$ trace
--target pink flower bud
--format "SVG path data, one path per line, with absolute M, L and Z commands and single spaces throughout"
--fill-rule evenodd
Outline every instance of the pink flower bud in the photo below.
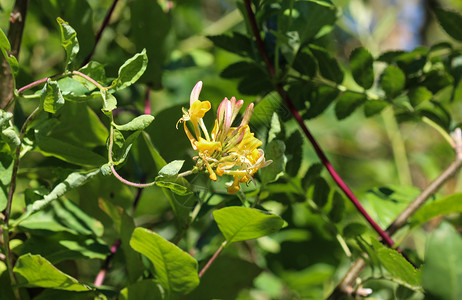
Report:
M 190 106 L 196 101 L 199 99 L 199 95 L 201 91 L 203 83 L 204 82 L 200 81 L 196 83 L 196 84 L 191 92 L 190 97 Z
M 254 107 L 254 104 L 252 103 L 250 104 L 249 104 L 244 114 L 244 116 L 241 122 L 240 126 L 244 126 L 248 124 L 252 115 Z

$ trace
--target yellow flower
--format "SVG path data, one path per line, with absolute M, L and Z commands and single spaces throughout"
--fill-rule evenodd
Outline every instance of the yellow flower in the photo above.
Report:
M 247 107 L 240 125 L 236 127 L 231 127 L 245 101 L 234 98 L 233 96 L 230 100 L 226 98 L 222 101 L 217 111 L 217 118 L 213 129 L 210 136 L 203 121 L 204 114 L 209 111 L 211 106 L 209 101 L 199 101 L 199 95 L 203 85 L 200 80 L 192 90 L 190 98 L 190 107 L 187 112 L 183 107 L 183 117 L 177 122 L 183 122 L 185 132 L 194 150 L 198 151 L 196 167 L 200 170 L 206 169 L 209 174 L 210 179 L 217 180 L 217 176 L 229 175 L 233 176 L 233 182 L 228 188 L 228 193 L 232 194 L 240 191 L 240 183 L 246 183 L 251 180 L 253 181 L 253 176 L 259 169 L 269 165 L 272 161 L 266 161 L 264 155 L 264 150 L 258 149 L 263 143 L 251 133 L 248 123 L 252 114 L 254 105 L 252 103 Z M 194 135 L 189 131 L 186 122 L 190 120 L 194 128 Z M 205 138 L 201 137 L 203 132 Z

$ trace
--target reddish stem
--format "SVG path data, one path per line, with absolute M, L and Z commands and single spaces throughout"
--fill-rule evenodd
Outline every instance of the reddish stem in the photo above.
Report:
M 391 247 L 395 244 L 388 234 L 383 230 L 380 227 L 370 216 L 366 211 L 353 193 L 341 178 L 335 170 L 319 145 L 307 127 L 295 106 L 281 84 L 277 82 L 276 87 L 277 92 L 278 92 L 302 130 L 314 148 L 315 151 L 322 163 L 328 171 L 333 179 L 339 187 L 350 200 L 360 213 L 380 236 L 385 243 Z M 274 80 L 275 74 L 274 68 L 266 52 L 254 14 L 251 5 L 250 0 L 244 0 L 245 5 L 250 24 L 259 50 L 271 76 Z
M 150 115 L 151 114 L 151 110 L 150 95 L 151 89 L 148 85 L 146 88 L 145 98 L 144 107 L 144 114 Z
M 111 253 L 107 256 L 104 262 L 102 267 L 99 272 L 93 284 L 97 287 L 102 285 L 105 279 L 109 265 L 113 257 L 119 248 L 121 244 L 121 240 L 119 238 L 113 245 L 110 250 Z
M 225 242 L 220 245 L 220 246 L 214 254 L 203 268 L 199 273 L 198 276 L 200 279 L 203 275 L 208 269 L 216 259 L 218 256 L 222 251 L 226 242 Z

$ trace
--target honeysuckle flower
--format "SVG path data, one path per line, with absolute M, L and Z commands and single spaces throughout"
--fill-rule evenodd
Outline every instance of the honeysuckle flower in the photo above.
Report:
M 237 101 L 234 96 L 230 99 L 226 98 L 220 104 L 217 111 L 217 118 L 210 135 L 204 123 L 203 118 L 206 112 L 210 111 L 211 105 L 209 101 L 199 101 L 199 95 L 203 85 L 200 80 L 194 87 L 190 96 L 190 107 L 187 111 L 183 107 L 183 117 L 176 123 L 183 123 L 185 132 L 194 150 L 198 151 L 196 166 L 198 170 L 202 170 L 206 169 L 209 174 L 210 179 L 217 181 L 217 176 L 229 175 L 233 176 L 233 182 L 227 189 L 228 193 L 232 194 L 240 191 L 240 183 L 246 183 L 253 180 L 254 174 L 260 169 L 270 164 L 271 160 L 265 160 L 264 151 L 258 148 L 263 143 L 255 137 L 248 126 L 254 107 L 253 102 L 247 107 L 241 122 L 237 127 L 232 127 L 233 123 L 244 103 L 243 99 Z M 194 129 L 194 134 L 191 133 L 187 125 L 190 120 Z

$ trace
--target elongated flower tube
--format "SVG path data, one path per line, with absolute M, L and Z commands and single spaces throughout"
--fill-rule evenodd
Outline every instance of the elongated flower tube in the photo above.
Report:
M 271 160 L 266 161 L 263 150 L 258 148 L 262 145 L 261 141 L 255 138 L 248 125 L 253 112 L 254 104 L 252 103 L 247 107 L 242 120 L 238 127 L 232 127 L 233 123 L 244 103 L 244 100 L 236 100 L 235 96 L 230 99 L 226 98 L 222 101 L 217 110 L 217 118 L 210 135 L 204 123 L 203 118 L 206 112 L 210 111 L 211 105 L 209 101 L 199 101 L 199 95 L 203 84 L 200 80 L 194 87 L 190 96 L 190 107 L 187 111 L 183 107 L 183 116 L 176 124 L 183 122 L 185 132 L 194 150 L 198 151 L 196 166 L 199 170 L 208 171 L 210 179 L 216 181 L 218 176 L 229 175 L 233 176 L 233 182 L 228 187 L 227 191 L 231 194 L 238 192 L 240 189 L 240 183 L 247 183 L 254 180 L 253 177 L 258 170 L 270 164 Z M 194 129 L 194 134 L 191 133 L 186 124 L 190 121 Z

